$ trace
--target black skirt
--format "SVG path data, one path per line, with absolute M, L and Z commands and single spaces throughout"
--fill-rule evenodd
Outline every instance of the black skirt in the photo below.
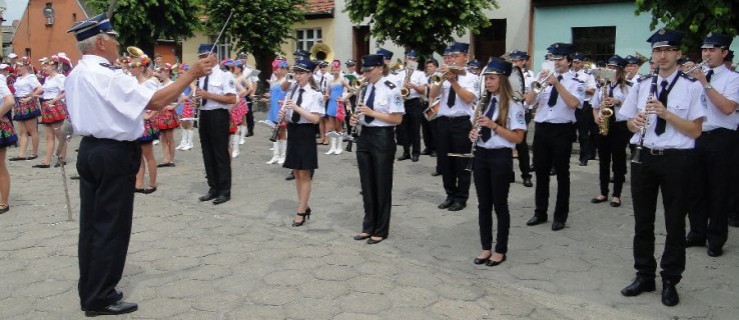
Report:
M 317 150 L 317 146 L 315 140 L 316 124 L 309 123 L 299 124 L 289 123 L 287 126 L 287 144 L 286 159 L 282 167 L 293 169 L 305 170 L 318 169 Z

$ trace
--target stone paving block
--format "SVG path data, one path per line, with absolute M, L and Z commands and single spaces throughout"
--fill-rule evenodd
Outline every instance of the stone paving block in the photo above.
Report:
M 387 297 L 381 294 L 362 293 L 356 292 L 352 292 L 347 295 L 341 297 L 337 299 L 337 303 L 344 312 L 356 313 L 375 314 L 390 307 L 392 304 Z
M 325 265 L 319 267 L 312 271 L 312 273 L 316 279 L 322 280 L 337 281 L 345 281 L 354 278 L 360 274 L 351 267 L 345 266 L 341 266 Z
M 355 292 L 370 293 L 381 294 L 387 292 L 391 290 L 395 287 L 395 283 L 390 278 L 384 277 L 364 275 L 360 275 L 346 282 L 350 286 L 352 291 Z
M 450 284 L 441 284 L 433 288 L 433 291 L 437 293 L 441 296 L 448 299 L 466 301 L 474 301 L 478 299 L 484 295 L 484 289 L 478 286 L 462 286 Z
M 217 312 L 213 312 L 195 311 L 190 310 L 190 311 L 180 314 L 176 315 L 171 318 L 174 320 L 193 320 L 214 319 L 219 319 L 221 315 Z M 132 317 L 135 313 L 131 315 Z
M 380 313 L 381 317 L 385 319 L 392 319 L 415 320 L 446 320 L 452 318 L 442 315 L 433 313 L 429 311 L 424 309 L 403 307 L 392 307 L 387 310 Z
M 425 288 L 434 288 L 442 282 L 432 273 L 427 270 L 417 270 L 414 272 L 406 272 L 400 273 L 394 276 L 393 277 L 398 284 L 406 286 L 411 286 Z
M 34 299 L 33 309 L 39 311 L 47 312 L 51 314 L 55 314 L 61 319 L 63 314 L 70 314 L 75 313 L 80 310 L 80 302 L 75 286 L 75 288 L 64 294 L 59 294 L 43 298 Z
M 377 320 L 382 318 L 376 315 L 363 314 L 355 313 L 345 312 L 339 314 L 332 319 L 335 320 Z
M 213 294 L 214 290 L 207 281 L 202 281 L 186 279 L 184 279 L 159 287 L 158 291 L 161 297 L 177 299 L 189 297 L 206 296 Z
M 131 317 L 135 318 L 150 319 L 169 319 L 181 314 L 188 312 L 191 308 L 190 304 L 186 300 L 180 299 L 157 298 L 148 300 L 136 302 L 139 304 L 139 310 L 131 314 Z
M 341 312 L 334 300 L 326 299 L 320 299 L 300 298 L 285 306 L 285 311 L 287 318 L 292 319 L 330 319 Z
M 430 311 L 434 312 L 434 313 L 446 316 L 452 319 L 479 319 L 485 317 L 489 317 L 493 312 L 493 311 L 480 305 L 479 303 L 466 301 L 442 300 L 435 303 L 430 307 Z
M 179 271 L 188 269 L 193 268 L 202 264 L 202 258 L 180 257 L 164 257 L 160 259 L 153 262 L 156 270 L 163 271 Z
M 376 262 L 375 261 L 371 261 L 355 267 L 355 269 L 359 272 L 370 275 L 395 275 L 401 272 L 401 270 L 392 264 Z
M 348 284 L 352 281 L 331 281 L 311 279 L 311 280 L 298 286 L 298 289 L 303 297 L 319 299 L 334 299 L 347 294 L 351 291 Z
M 297 270 L 280 270 L 273 272 L 264 277 L 263 281 L 270 286 L 296 286 L 304 283 L 308 281 L 311 277 L 308 273 L 303 271 Z
M 268 306 L 281 306 L 290 303 L 295 300 L 300 296 L 298 292 L 295 288 L 285 287 L 270 287 L 264 286 L 258 288 L 253 291 L 248 293 L 246 296 L 249 300 L 256 304 Z
M 439 300 L 439 296 L 435 291 L 423 288 L 407 287 L 397 287 L 385 293 L 385 294 L 391 302 L 393 307 L 411 307 L 424 308 Z
M 5 299 L 0 300 L 0 309 L 2 313 L 3 317 L 12 318 L 26 313 L 30 311 L 33 305 L 34 301 L 26 297 L 10 297 Z
M 212 281 L 226 277 L 231 275 L 232 273 L 231 269 L 227 267 L 223 266 L 215 265 L 201 265 L 187 272 L 187 278 L 195 280 Z

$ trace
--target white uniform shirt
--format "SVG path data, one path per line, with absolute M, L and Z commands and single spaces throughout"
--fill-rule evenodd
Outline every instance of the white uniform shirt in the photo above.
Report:
M 609 97 L 610 93 L 612 89 L 612 97 L 621 101 L 622 106 L 628 94 L 630 86 L 627 82 L 625 91 L 621 85 L 617 84 L 614 86 L 608 86 L 606 89 Z M 602 88 L 598 88 L 596 92 L 591 101 L 593 109 L 600 110 L 602 96 L 601 92 Z M 619 113 L 621 106 L 610 107 L 613 109 L 616 122 L 629 120 L 623 115 Z
M 526 130 L 527 128 L 525 121 L 525 112 L 523 106 L 512 99 L 509 102 L 508 118 L 507 116 L 506 127 L 510 130 L 514 130 L 519 129 Z M 484 142 L 480 134 L 476 146 L 488 149 L 510 148 L 511 149 L 515 148 L 516 143 L 511 142 L 508 140 L 497 134 L 491 129 L 491 137 L 488 141 Z M 498 96 L 493 96 L 490 101 L 494 98 L 498 100 L 495 110 L 491 119 L 495 122 L 500 116 L 500 100 Z M 489 103 L 485 108 L 482 114 L 486 114 L 490 107 Z
M 424 72 L 418 70 L 414 70 L 410 76 L 410 82 L 418 86 L 422 86 L 427 83 L 427 79 Z M 409 89 L 409 94 L 406 99 L 420 98 L 420 94 L 414 89 Z M 403 87 L 405 85 L 405 81 L 407 74 L 407 70 L 404 70 L 399 74 L 401 82 L 399 87 Z
M 561 94 L 559 94 L 555 105 L 550 107 L 548 103 L 553 86 L 548 84 L 545 89 L 540 92 L 532 103 L 532 105 L 538 105 L 534 121 L 538 123 L 576 123 L 575 113 L 575 109 L 570 108 L 565 104 Z M 576 97 L 579 101 L 578 108 L 582 108 L 585 92 L 585 84 L 582 80 L 575 78 L 573 72 L 568 72 L 563 75 L 561 83 L 568 92 Z
M 479 100 L 480 81 L 479 77 L 468 71 L 465 76 L 458 76 L 458 84 L 464 89 L 473 93 L 474 97 L 470 103 L 465 103 L 456 93 L 455 104 L 450 108 L 448 105 L 448 101 L 450 90 L 453 90 L 449 81 L 444 81 L 442 84 L 441 98 L 439 112 L 439 116 L 453 117 L 472 116 L 474 111 L 475 101 Z
M 324 104 L 323 94 L 313 89 L 308 82 L 304 87 L 296 88 L 291 100 L 297 103 L 297 102 L 300 97 L 300 90 L 303 89 L 302 100 L 300 106 L 302 108 L 313 114 L 319 114 L 323 116 L 325 111 Z M 290 108 L 285 115 L 288 122 L 292 122 L 292 116 L 294 111 Z M 299 124 L 312 123 L 307 120 L 301 115 L 300 119 L 298 122 Z M 292 92 L 292 88 L 288 93 Z
M 62 74 L 57 74 L 52 78 L 48 76 L 42 86 L 43 90 L 42 99 L 47 100 L 52 99 L 56 97 L 64 91 L 64 84 L 66 77 Z
M 3 98 L 5 98 L 5 96 L 12 95 L 12 94 L 5 80 L 6 80 L 4 75 L 0 75 L 0 100 Z M 1 100 L 0 102 L 1 104 Z
M 41 84 L 38 79 L 34 74 L 29 74 L 17 78 L 14 84 L 15 92 L 15 96 L 20 98 L 24 98 L 29 96 L 35 89 L 41 86 Z
M 322 73 L 319 71 L 313 74 L 313 76 L 315 81 L 318 86 L 319 90 L 322 94 L 328 92 L 329 83 L 333 82 L 334 77 L 328 72 Z
M 203 88 L 210 93 L 222 95 L 232 94 L 236 95 L 235 80 L 231 74 L 223 71 L 219 68 L 213 68 L 211 73 L 208 77 L 208 87 L 204 88 L 204 83 L 205 77 L 200 78 L 198 82 L 198 87 Z M 199 107 L 202 110 L 229 109 L 229 104 L 222 104 L 214 100 L 207 100 L 206 105 Z
M 388 114 L 398 113 L 403 114 L 405 113 L 404 105 L 400 93 L 400 89 L 387 77 L 383 77 L 373 84 L 371 83 L 367 85 L 363 100 L 363 104 L 366 104 L 372 89 L 374 88 L 374 98 L 373 109 L 378 112 Z M 360 115 L 360 124 L 371 127 L 382 127 L 395 126 L 395 124 L 385 122 L 376 118 L 369 124 L 366 123 L 364 115 Z
M 628 78 L 627 76 L 627 80 L 633 82 L 631 83 L 636 83 L 642 79 L 642 77 L 639 73 L 635 74 L 633 78 L 629 79 Z
M 672 113 L 681 118 L 691 121 L 706 117 L 705 109 L 700 105 L 700 100 L 703 90 L 699 82 L 690 80 L 682 76 L 675 84 L 668 96 L 667 108 Z M 649 116 L 649 125 L 646 129 L 644 141 L 644 146 L 651 149 L 692 149 L 695 143 L 694 139 L 680 132 L 668 122 L 664 133 L 658 136 L 655 131 L 658 116 L 653 114 Z M 644 109 L 650 91 L 652 79 L 646 78 L 632 87 L 619 112 L 621 114 L 629 119 L 633 118 Z M 654 94 L 654 98 L 658 97 L 661 89 L 660 83 L 664 80 L 660 75 L 657 80 L 658 91 Z M 632 138 L 630 142 L 634 144 L 639 144 L 639 133 L 637 132 Z M 676 71 L 666 79 L 670 83 L 677 76 L 678 72 Z
M 585 91 L 592 89 L 597 89 L 597 85 L 594 76 L 588 73 L 586 73 L 584 69 L 582 69 L 576 72 L 573 70 L 572 72 L 577 75 L 576 76 L 578 80 L 584 81 L 585 87 Z M 586 93 L 584 99 L 584 101 L 591 101 L 592 95 Z
M 739 123 L 739 114 L 733 112 L 729 115 L 725 114 L 717 108 L 704 92 L 701 96 L 701 104 L 706 110 L 706 119 L 702 127 L 702 131 L 708 131 L 719 128 L 724 128 L 732 130 L 736 130 Z M 717 92 L 723 95 L 727 99 L 739 104 L 739 73 L 733 72 L 729 70 L 723 64 L 718 67 L 714 68 L 714 74 L 712 75 L 710 83 Z
M 94 55 L 83 55 L 77 66 L 72 70 L 65 82 L 66 97 L 69 114 L 75 133 L 80 135 L 111 139 L 122 141 L 133 141 L 140 137 L 144 129 L 143 119 L 145 107 L 155 92 L 139 85 L 135 78 L 125 75 L 122 71 L 111 66 L 107 60 L 102 57 Z

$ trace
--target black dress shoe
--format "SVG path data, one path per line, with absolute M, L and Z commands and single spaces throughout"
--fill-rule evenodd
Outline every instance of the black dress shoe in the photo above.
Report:
M 438 206 L 437 208 L 440 209 L 447 209 L 455 202 L 451 201 L 453 200 L 447 199 L 439 205 Z
M 597 198 L 592 198 L 590 202 L 595 204 L 605 202 L 607 201 L 607 198 L 604 197 L 603 199 L 599 199 L 596 197 Z
M 436 151 L 431 151 L 429 155 L 431 157 L 436 157 L 437 155 Z
M 557 174 L 555 167 L 554 169 L 553 167 L 550 171 L 550 176 L 553 176 Z
M 686 240 L 686 247 L 704 246 L 706 245 L 706 241 L 707 240 L 696 237 L 691 236 L 687 236 L 685 242 Z
M 224 203 L 229 201 L 230 200 L 230 196 L 224 195 L 219 195 L 213 200 L 213 204 L 216 205 Z
M 419 154 L 424 155 L 430 155 L 431 153 L 432 152 L 428 149 L 425 149 Z
M 663 286 L 661 297 L 661 300 L 664 306 L 676 306 L 679 302 L 679 296 L 676 289 L 674 284 L 664 281 Z
M 290 181 L 295 179 L 295 177 L 293 173 L 291 172 L 285 179 L 286 181 Z
M 7 160 L 9 161 L 17 161 L 26 160 L 26 157 L 22 157 L 16 156 L 17 157 L 12 157 Z
M 739 217 L 730 217 L 728 221 L 728 225 L 734 227 L 739 227 Z
M 104 308 L 97 310 L 85 310 L 85 316 L 89 317 L 93 317 L 103 315 L 116 315 L 130 313 L 135 311 L 138 309 L 138 305 L 134 303 L 127 303 L 122 301 L 118 301 Z
M 532 184 L 531 178 L 523 178 L 523 185 L 526 187 L 533 187 L 533 182 Z
M 419 160 L 419 155 L 412 155 L 411 158 L 412 162 L 418 162 Z
M 506 255 L 504 255 L 501 261 L 495 261 L 491 259 L 487 261 L 486 265 L 490 267 L 493 267 L 501 264 L 506 261 Z
M 564 222 L 554 221 L 552 224 L 551 229 L 554 231 L 558 231 L 564 229 L 565 225 L 565 223 Z
M 199 201 L 209 201 L 214 199 L 218 196 L 217 192 L 213 191 L 209 191 L 207 194 L 200 197 L 199 196 Z
M 489 257 L 481 259 L 479 258 L 474 258 L 473 263 L 476 265 L 486 264 L 490 259 L 491 256 L 487 256 Z
M 616 202 L 617 201 L 611 201 L 610 204 L 611 207 L 619 207 L 621 206 L 621 202 L 620 201 Z
M 466 206 L 466 204 L 458 202 L 454 202 L 449 206 L 447 210 L 450 211 L 458 211 L 463 210 Z
M 367 244 L 376 244 L 381 242 L 385 239 L 383 238 L 378 239 L 380 240 L 375 240 L 375 239 L 370 238 L 367 240 Z
M 535 215 L 535 216 L 530 219 L 526 222 L 527 226 L 533 226 L 547 222 L 548 219 L 544 217 L 540 217 Z
M 353 239 L 359 241 L 367 239 L 371 237 L 372 236 L 368 234 L 364 235 L 362 234 L 358 234 L 354 236 Z
M 621 294 L 628 297 L 632 296 L 636 296 L 644 292 L 652 292 L 656 289 L 655 282 L 653 278 L 649 279 L 644 277 L 637 276 L 630 285 L 621 290 Z
M 710 245 L 707 251 L 708 256 L 713 257 L 718 257 L 722 255 L 723 253 L 723 252 L 722 248 L 718 247 L 710 247 Z
M 408 160 L 406 159 L 411 159 L 410 155 L 406 153 L 403 154 L 399 157 L 396 159 L 399 161 Z
M 32 166 L 34 168 L 50 168 L 50 165 L 48 164 L 37 164 Z
M 579 166 L 587 166 L 587 161 L 581 161 L 583 160 L 579 161 Z
M 432 176 L 440 176 L 441 174 L 441 173 L 434 171 L 436 172 L 432 172 L 431 175 Z

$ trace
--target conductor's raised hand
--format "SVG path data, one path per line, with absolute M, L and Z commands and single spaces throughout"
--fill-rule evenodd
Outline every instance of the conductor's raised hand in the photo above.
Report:
M 212 68 L 218 63 L 214 54 L 210 54 L 200 59 L 193 64 L 187 72 L 193 76 L 193 78 L 199 78 L 208 75 L 212 73 Z

